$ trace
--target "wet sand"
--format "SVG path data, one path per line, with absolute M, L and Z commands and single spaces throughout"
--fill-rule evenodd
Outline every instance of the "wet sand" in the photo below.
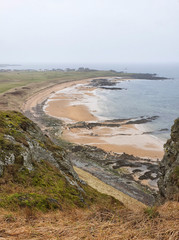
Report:
M 164 153 L 163 150 L 163 142 L 157 138 L 151 135 L 144 134 L 145 130 L 144 125 L 134 125 L 136 124 L 129 125 L 125 125 L 125 120 L 120 127 L 96 126 L 91 129 L 85 128 L 70 128 L 68 124 L 74 124 L 81 121 L 90 122 L 98 122 L 102 123 L 105 119 L 100 118 L 95 115 L 95 109 L 97 102 L 97 98 L 95 94 L 95 88 L 87 86 L 91 80 L 85 80 L 74 83 L 70 83 L 62 84 L 60 86 L 53 90 L 53 92 L 49 98 L 44 109 L 46 113 L 52 116 L 62 119 L 66 125 L 64 125 L 62 137 L 66 140 L 76 143 L 81 144 L 87 144 L 96 146 L 108 151 L 120 153 L 124 152 L 135 156 L 144 157 L 148 157 L 154 159 L 161 159 Z
M 49 102 L 49 106 L 46 109 L 46 113 L 47 113 L 52 116 L 59 117 L 57 118 L 69 119 L 75 121 L 95 121 L 98 119 L 93 115 L 91 114 L 86 106 L 82 105 L 76 105 L 70 106 L 70 101 L 68 100 L 61 99 L 50 103 Z

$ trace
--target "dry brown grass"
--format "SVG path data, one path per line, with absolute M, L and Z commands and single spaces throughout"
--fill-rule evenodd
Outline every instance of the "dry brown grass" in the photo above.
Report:
M 164 205 L 156 209 L 157 213 L 152 215 L 145 213 L 142 211 L 134 214 L 134 212 L 124 209 L 118 211 L 120 212 L 114 212 L 100 206 L 96 206 L 91 209 L 75 209 L 72 211 L 58 211 L 45 214 L 37 212 L 30 212 L 27 208 L 17 212 L 10 212 L 5 210 L 1 210 L 0 217 L 0 239 L 20 239 L 56 240 L 78 240 L 83 239 L 90 240 L 94 239 L 101 240 L 131 240 L 129 239 L 146 240 L 152 239 L 161 240 L 179 240 L 179 203 L 175 202 L 169 202 Z

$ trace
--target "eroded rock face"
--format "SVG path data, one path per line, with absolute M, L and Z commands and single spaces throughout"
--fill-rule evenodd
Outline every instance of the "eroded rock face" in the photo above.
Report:
M 100 193 L 90 187 L 84 182 L 80 180 L 78 176 L 74 171 L 70 160 L 67 156 L 67 149 L 55 144 L 48 136 L 44 135 L 38 126 L 19 112 L 11 111 L 0 111 L 0 185 L 1 189 L 0 194 L 0 208 L 7 208 L 13 210 L 26 207 L 37 210 L 43 211 L 48 211 L 57 209 L 62 210 L 77 207 L 88 207 L 94 203 L 98 205 L 103 203 L 107 206 L 112 205 L 124 208 L 123 204 L 111 197 Z
M 52 164 L 65 174 L 70 175 L 75 179 L 79 180 L 77 174 L 75 173 L 69 160 L 65 158 L 65 151 L 62 147 L 57 146 L 50 140 L 48 136 L 45 136 L 37 125 L 27 118 L 18 112 L 8 111 L 0 111 L 0 176 L 3 176 L 3 173 L 5 166 L 16 164 L 20 164 L 22 168 L 24 167 L 30 171 L 34 170 L 33 169 L 33 162 L 40 162 L 45 160 Z
M 160 199 L 164 201 L 165 200 L 175 200 L 179 201 L 179 118 L 175 120 L 174 124 L 171 129 L 171 137 L 164 146 L 165 152 L 165 154 L 160 164 L 160 168 L 161 176 L 158 182 L 159 191 Z

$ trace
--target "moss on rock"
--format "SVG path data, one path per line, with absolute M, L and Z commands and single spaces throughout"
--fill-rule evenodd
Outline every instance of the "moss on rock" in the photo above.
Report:
M 163 200 L 175 200 L 179 201 L 179 118 L 175 120 L 174 124 L 171 129 L 171 137 L 164 146 L 165 150 L 165 154 L 160 164 L 160 168 L 161 176 L 158 182 L 160 198 Z
M 102 204 L 106 206 L 119 207 L 123 206 L 121 203 L 111 197 L 99 193 L 87 185 L 81 182 L 76 173 L 75 173 L 69 160 L 65 158 L 65 149 L 56 145 L 46 136 L 45 137 L 37 125 L 20 113 L 16 112 L 7 111 L 5 112 L 0 112 L 0 196 L 0 207 L 9 208 L 12 210 L 25 207 L 46 211 L 51 210 L 78 207 L 88 207 L 92 204 Z

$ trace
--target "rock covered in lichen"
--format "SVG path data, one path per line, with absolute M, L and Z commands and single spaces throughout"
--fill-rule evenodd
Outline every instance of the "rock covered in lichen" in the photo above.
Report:
M 19 112 L 11 111 L 0 111 L 0 207 L 9 208 L 15 210 L 19 207 L 26 207 L 38 209 L 44 211 L 52 209 L 61 209 L 67 207 L 75 207 L 73 206 L 83 207 L 91 205 L 93 202 L 103 204 L 110 204 L 112 201 L 121 206 L 123 205 L 111 197 L 103 195 L 99 193 L 80 180 L 74 171 L 70 161 L 66 156 L 66 152 L 64 148 L 56 145 L 52 142 L 48 136 L 44 135 L 38 126 Z
M 163 200 L 178 200 L 179 202 L 179 118 L 175 120 L 174 124 L 171 129 L 171 137 L 166 143 L 164 146 L 165 152 L 165 154 L 160 164 L 160 168 L 161 176 L 158 182 L 160 198 Z
M 33 170 L 33 161 L 39 162 L 45 160 L 53 164 L 54 166 L 76 178 L 78 178 L 74 171 L 70 162 L 70 161 L 65 158 L 65 151 L 61 147 L 57 146 L 46 136 L 42 132 L 38 126 L 33 122 L 18 112 L 7 111 L 3 112 L 3 110 L 0 114 L 0 176 L 2 176 L 4 167 L 8 165 L 16 163 L 17 164 L 19 163 L 30 171 Z
M 78 176 L 74 171 L 70 161 L 65 157 L 65 150 L 52 142 L 49 137 L 44 135 L 38 126 L 33 122 L 20 113 L 13 111 L 1 111 L 0 114 L 0 177 L 3 177 L 5 169 L 13 165 L 13 173 L 15 168 L 19 173 L 25 170 L 29 172 L 34 171 L 37 164 L 40 164 L 45 161 L 51 164 L 59 170 L 59 171 L 68 182 L 70 184 L 77 187 L 79 191 L 83 191 L 77 182 L 79 180 Z

